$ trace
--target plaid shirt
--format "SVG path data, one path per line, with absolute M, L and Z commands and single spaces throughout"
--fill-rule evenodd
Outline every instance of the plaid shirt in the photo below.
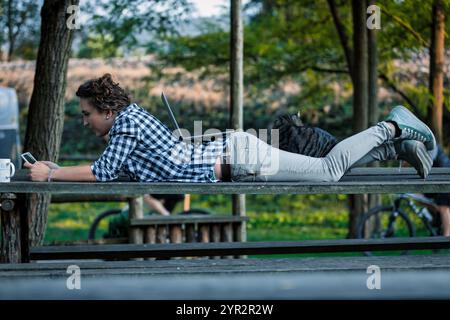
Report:
M 218 139 L 213 142 L 204 142 L 200 144 L 186 143 L 178 140 L 167 127 L 152 115 L 135 104 L 131 104 L 117 115 L 109 132 L 109 144 L 99 159 L 92 164 L 91 169 L 97 181 L 110 181 L 118 178 L 120 172 L 124 172 L 133 180 L 143 182 L 159 182 L 163 181 L 182 182 L 217 182 L 214 173 L 214 165 L 217 158 L 225 151 L 226 145 L 225 139 Z

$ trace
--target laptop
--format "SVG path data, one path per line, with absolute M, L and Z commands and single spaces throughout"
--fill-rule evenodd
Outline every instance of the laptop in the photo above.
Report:
M 182 140 L 187 140 L 187 138 L 183 136 L 182 132 L 180 128 L 168 101 L 166 96 L 163 91 L 161 94 L 161 98 L 163 103 L 167 109 L 170 117 L 175 127 L 178 131 L 180 136 Z M 216 136 L 225 136 L 231 132 L 229 131 L 224 131 L 222 132 L 212 133 L 208 134 L 192 136 L 190 136 L 190 140 L 195 139 L 206 137 L 211 137 L 211 141 L 214 141 Z

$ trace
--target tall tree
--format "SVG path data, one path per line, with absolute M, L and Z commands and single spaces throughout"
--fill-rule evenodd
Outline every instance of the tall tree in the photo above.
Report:
M 334 0 L 327 0 L 331 14 L 332 14 L 334 24 L 340 40 L 341 45 L 343 49 L 346 60 L 347 65 L 349 74 L 353 79 L 353 53 L 351 48 L 349 44 L 347 33 L 345 32 L 345 28 L 343 23 L 340 17 L 337 6 Z
M 36 17 L 39 7 L 39 2 L 32 0 L 2 0 L 1 5 L 0 26 L 3 26 L 2 33 L 6 33 L 2 36 L 6 41 L 7 39 L 8 47 L 7 61 L 11 61 L 15 54 L 17 46 L 26 41 L 32 41 L 34 34 L 35 36 L 36 21 Z
M 353 61 L 354 67 L 352 79 L 353 81 L 353 123 L 352 127 L 354 132 L 359 132 L 367 128 L 368 124 L 368 47 L 366 21 L 366 0 L 352 0 L 353 26 L 354 26 L 353 33 Z
M 378 56 L 377 52 L 376 29 L 374 28 L 367 28 L 368 46 L 368 126 L 372 126 L 376 124 L 379 120 L 378 95 Z M 380 195 L 376 194 L 368 194 L 368 208 L 372 208 L 376 206 L 381 204 L 381 199 Z M 375 5 L 375 0 L 369 0 L 367 4 L 371 5 Z M 375 162 L 369 165 L 376 168 L 379 164 Z
M 41 35 L 37 59 L 33 90 L 29 107 L 27 127 L 24 145 L 24 150 L 30 151 L 39 159 L 47 159 L 51 161 L 57 161 L 63 128 L 64 114 L 64 98 L 66 87 L 66 78 L 68 61 L 70 54 L 73 35 L 73 29 L 68 27 L 66 23 L 69 17 L 67 10 L 70 5 L 78 5 L 79 0 L 45 0 L 41 12 Z M 37 245 L 42 243 L 47 221 L 47 214 L 50 197 L 38 194 L 34 194 L 27 198 L 28 217 L 31 245 Z
M 243 71 L 243 53 L 244 39 L 242 13 L 242 0 L 231 0 L 230 17 L 231 30 L 230 39 L 230 124 L 230 128 L 237 130 L 243 130 L 243 98 L 244 94 Z M 233 215 L 242 216 L 246 216 L 245 203 L 245 195 L 234 194 L 232 197 L 232 201 Z M 246 241 L 246 234 L 245 225 L 241 229 L 238 238 L 242 241 Z
M 352 0 L 353 32 L 353 71 L 352 75 L 353 89 L 353 117 L 352 124 L 353 132 L 356 133 L 364 130 L 368 127 L 369 112 L 368 97 L 369 93 L 368 78 L 369 71 L 368 38 L 366 23 L 366 14 L 367 4 L 365 0 Z M 350 216 L 349 219 L 349 237 L 355 237 L 357 233 L 357 227 L 360 215 L 367 209 L 367 197 L 363 195 L 356 195 L 351 198 Z
M 6 29 L 5 12 L 5 2 L 4 0 L 0 0 L 0 55 L 0 60 L 3 60 L 5 55 L 2 49 L 3 45 L 5 42 L 5 32 L 1 30 L 5 30 Z
M 428 109 L 428 122 L 429 122 L 438 142 L 442 144 L 443 140 L 443 113 L 444 91 L 444 68 L 445 46 L 445 15 L 444 4 L 442 0 L 434 0 L 432 8 L 432 24 L 430 50 L 430 69 L 429 90 L 432 97 L 430 105 Z

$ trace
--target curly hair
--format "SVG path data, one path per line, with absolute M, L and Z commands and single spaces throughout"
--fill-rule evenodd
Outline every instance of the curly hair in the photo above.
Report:
M 119 87 L 119 83 L 115 83 L 112 78 L 111 74 L 105 74 L 101 77 L 96 79 L 92 79 L 79 86 L 75 96 L 88 99 L 91 104 L 99 111 L 108 111 L 119 112 L 130 104 L 130 98 L 123 88 Z

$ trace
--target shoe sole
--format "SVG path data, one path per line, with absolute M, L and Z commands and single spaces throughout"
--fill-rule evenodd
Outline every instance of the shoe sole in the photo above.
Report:
M 432 137 L 432 141 L 425 141 L 424 143 L 427 150 L 432 150 L 436 147 L 436 143 L 434 135 L 430 128 L 413 114 L 413 113 L 406 108 L 402 106 L 396 106 L 392 111 L 396 110 L 396 114 L 400 117 L 404 117 L 405 121 L 410 120 L 412 120 L 416 122 L 420 125 L 420 128 L 414 128 L 417 130 L 426 132 Z
M 432 165 L 432 161 L 430 156 L 424 145 L 424 144 L 415 142 L 414 145 L 413 150 L 414 160 L 418 165 L 416 169 L 421 177 L 421 178 L 426 179 L 426 178 L 429 174 L 430 169 Z M 403 143 L 407 143 L 409 142 L 405 142 Z

